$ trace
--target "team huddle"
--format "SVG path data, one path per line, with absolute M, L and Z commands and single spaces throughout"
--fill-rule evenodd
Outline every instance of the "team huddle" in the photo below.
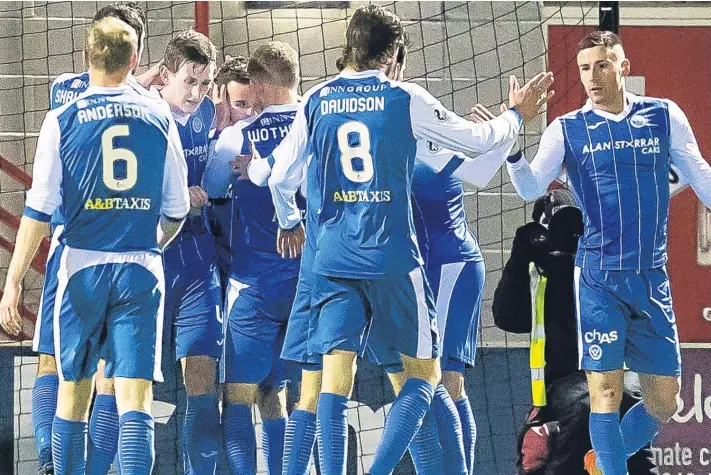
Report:
M 404 81 L 408 43 L 399 17 L 373 4 L 356 10 L 348 25 L 339 74 L 299 96 L 299 54 L 283 41 L 261 45 L 250 58 L 230 58 L 217 70 L 215 47 L 206 36 L 188 29 L 171 39 L 161 62 L 135 77 L 144 39 L 145 14 L 134 4 L 116 4 L 98 11 L 86 37 L 87 73 L 60 75 L 52 85 L 51 105 L 39 135 L 33 177 L 0 305 L 0 324 L 8 333 L 19 334 L 21 282 L 35 253 L 52 225 L 52 241 L 34 342 L 40 361 L 33 397 L 33 419 L 41 474 L 106 474 L 116 457 L 120 474 L 150 474 L 155 461 L 152 384 L 162 381 L 161 348 L 172 347 L 182 368 L 187 400 L 181 439 L 185 474 L 214 474 L 222 450 L 234 475 L 256 474 L 256 439 L 251 410 L 256 404 L 262 417 L 262 452 L 269 474 L 307 475 L 315 456 L 324 475 L 346 474 L 349 402 L 359 355 L 385 367 L 396 395 L 368 474 L 389 475 L 408 449 L 418 474 L 473 475 L 476 426 L 464 385 L 464 369 L 474 363 L 485 270 L 481 251 L 466 222 L 462 183 L 482 187 L 506 164 L 517 192 L 527 200 L 543 195 L 565 165 L 585 222 L 576 263 L 580 365 L 587 371 L 591 397 L 590 431 L 593 449 L 585 461 L 589 474 L 626 475 L 626 457 L 653 439 L 660 425 L 675 413 L 681 360 L 665 262 L 670 163 L 675 164 L 707 206 L 711 203 L 711 170 L 700 154 L 686 117 L 672 101 L 629 95 L 623 85 L 630 66 L 616 34 L 596 32 L 582 41 L 577 63 L 590 100 L 583 108 L 553 121 L 543 135 L 538 153 L 529 165 L 518 148 L 517 135 L 551 97 L 552 73 L 540 73 L 523 86 L 512 76 L 508 98 L 498 118 L 487 112 L 470 121 L 453 114 L 422 87 Z M 640 373 L 645 400 L 619 420 L 619 398 L 624 365 Z M 298 404 L 287 413 L 286 383 L 300 380 Z

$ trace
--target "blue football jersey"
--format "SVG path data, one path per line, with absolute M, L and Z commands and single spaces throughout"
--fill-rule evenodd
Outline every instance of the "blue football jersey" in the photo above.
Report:
M 66 222 L 61 242 L 73 248 L 111 252 L 157 250 L 157 223 L 161 213 L 169 218 L 182 219 L 188 211 L 187 177 L 176 127 L 166 103 L 128 85 L 114 88 L 91 87 L 76 100 L 48 113 L 41 129 L 36 154 L 32 188 L 27 195 L 25 214 L 36 219 L 49 221 L 50 215 L 62 204 Z
M 475 261 L 483 260 L 478 243 L 468 228 L 464 204 L 464 189 L 461 181 L 453 175 L 457 168 L 463 163 L 464 159 L 454 156 L 441 170 L 437 171 L 420 159 L 416 160 L 413 181 L 413 202 L 418 243 L 426 263 L 435 265 L 454 262 Z M 436 147 L 430 143 L 429 147 Z
M 83 72 L 81 73 L 65 73 L 58 76 L 51 85 L 50 90 L 50 109 L 52 110 L 62 106 L 74 100 L 85 91 L 89 86 L 89 72 Z M 61 206 L 53 215 L 51 221 L 53 227 L 65 224 Z M 128 83 L 130 86 L 142 93 L 147 93 L 148 90 L 139 85 L 133 76 L 129 76 Z M 151 92 L 147 94 L 158 98 L 158 95 Z
M 176 113 L 175 117 L 188 168 L 188 186 L 199 186 L 202 181 L 202 177 L 207 163 L 212 124 L 215 116 L 215 105 L 209 97 L 205 97 L 196 111 L 192 114 L 188 116 L 178 116 Z
M 232 183 L 233 198 L 240 223 L 240 236 L 233 240 L 231 277 L 243 283 L 252 284 L 265 279 L 273 282 L 298 277 L 299 259 L 284 259 L 276 250 L 276 241 L 278 226 L 275 216 L 275 210 L 269 188 L 257 186 L 248 180 L 237 180 Z M 237 155 L 250 154 L 250 142 L 254 143 L 257 150 L 262 156 L 268 156 L 288 133 L 293 121 L 298 105 L 297 104 L 269 106 L 260 114 L 241 121 L 223 131 L 215 146 L 215 154 L 211 162 L 211 174 L 219 169 L 221 174 L 231 176 L 228 163 Z
M 311 148 L 311 165 L 318 168 L 320 190 L 315 194 L 310 188 L 309 199 L 318 199 L 318 223 L 314 272 L 335 277 L 370 279 L 406 274 L 422 263 L 412 216 L 411 195 L 417 140 L 428 139 L 451 150 L 475 154 L 485 152 L 504 142 L 513 143 L 521 127 L 521 119 L 515 111 L 507 112 L 489 123 L 475 124 L 456 116 L 418 85 L 389 81 L 382 71 L 345 71 L 335 78 L 313 88 L 306 94 L 302 107 L 298 112 L 290 135 L 273 153 L 274 168 L 269 182 L 273 192 L 280 225 L 291 228 L 296 214 L 292 198 L 303 176 L 304 149 Z
M 201 185 L 208 157 L 211 138 L 211 129 L 215 114 L 215 107 L 211 99 L 205 97 L 197 110 L 192 114 L 185 116 L 174 113 L 174 117 L 177 125 L 181 142 L 185 155 L 184 159 L 188 170 L 188 187 Z M 167 254 L 171 256 L 179 256 L 183 264 L 194 259 L 202 261 L 214 259 L 214 240 L 210 234 L 206 207 L 204 207 L 199 214 L 189 214 L 178 236 L 170 243 L 169 247 L 181 246 L 181 252 Z
M 670 121 L 667 101 L 650 98 L 639 98 L 631 104 L 629 113 L 614 120 L 599 116 L 590 107 L 575 111 L 560 118 L 565 144 L 565 163 L 572 186 L 583 212 L 585 228 L 578 250 L 576 265 L 583 267 L 613 270 L 633 270 L 659 267 L 666 262 L 667 222 L 670 192 L 669 180 L 670 156 Z

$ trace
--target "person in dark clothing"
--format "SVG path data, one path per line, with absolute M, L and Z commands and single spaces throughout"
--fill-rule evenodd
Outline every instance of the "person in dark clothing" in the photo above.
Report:
M 533 405 L 526 422 L 519 434 L 519 455 L 517 465 L 519 475 L 583 475 L 587 473 L 583 461 L 586 453 L 592 449 L 588 430 L 590 402 L 585 373 L 579 369 L 578 337 L 574 288 L 574 258 L 578 240 L 583 228 L 582 216 L 569 190 L 559 189 L 550 192 L 536 201 L 532 215 L 533 221 L 517 229 L 512 245 L 511 253 L 494 294 L 493 313 L 496 326 L 503 330 L 514 333 L 531 333 L 531 366 Z M 628 460 L 629 475 L 658 474 L 650 447 L 646 446 Z M 641 393 L 638 379 L 634 373 L 627 372 L 624 392 L 621 415 L 640 401 Z

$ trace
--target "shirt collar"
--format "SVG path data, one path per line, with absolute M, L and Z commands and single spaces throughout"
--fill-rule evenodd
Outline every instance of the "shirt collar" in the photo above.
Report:
M 588 98 L 585 104 L 582 108 L 582 112 L 585 113 L 592 111 L 597 115 L 603 118 L 619 122 L 625 118 L 630 114 L 633 104 L 639 100 L 638 96 L 629 92 L 625 92 L 624 100 L 625 102 L 625 106 L 622 112 L 618 114 L 615 114 L 597 109 L 593 105 L 591 99 Z

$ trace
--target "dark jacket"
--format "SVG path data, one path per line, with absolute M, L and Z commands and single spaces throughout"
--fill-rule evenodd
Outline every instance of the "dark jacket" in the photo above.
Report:
M 574 296 L 574 256 L 569 254 L 555 254 L 548 244 L 532 245 L 532 236 L 536 231 L 535 227 L 527 225 L 518 229 L 512 245 L 511 256 L 504 268 L 501 279 L 494 293 L 493 308 L 494 322 L 498 328 L 513 333 L 531 333 L 532 314 L 529 264 L 533 261 L 547 278 L 545 297 L 545 329 L 546 339 L 545 356 L 547 364 L 545 369 L 546 385 L 551 383 L 557 378 L 578 370 L 578 353 L 575 303 Z
M 544 231 L 540 226 L 529 223 L 517 230 L 512 246 L 511 255 L 504 268 L 501 279 L 494 293 L 493 313 L 496 326 L 506 331 L 514 333 L 530 333 L 532 328 L 532 311 L 530 262 L 535 264 L 539 274 L 547 278 L 544 300 L 545 357 L 546 361 L 545 375 L 547 406 L 534 412 L 540 414 L 533 423 L 529 421 L 522 429 L 519 438 L 520 451 L 524 435 L 534 424 L 556 421 L 560 431 L 551 437 L 546 463 L 539 469 L 526 475 L 585 475 L 582 458 L 591 448 L 588 426 L 590 408 L 588 388 L 584 373 L 578 369 L 578 354 L 574 280 L 574 255 L 555 253 L 546 240 L 537 235 Z M 647 475 L 659 473 L 653 462 L 651 450 L 648 445 L 628 460 L 628 470 L 631 475 Z M 630 374 L 626 381 L 621 414 L 625 413 L 641 397 L 634 374 Z M 522 467 L 523 456 L 520 452 L 517 465 L 520 474 L 525 473 Z

